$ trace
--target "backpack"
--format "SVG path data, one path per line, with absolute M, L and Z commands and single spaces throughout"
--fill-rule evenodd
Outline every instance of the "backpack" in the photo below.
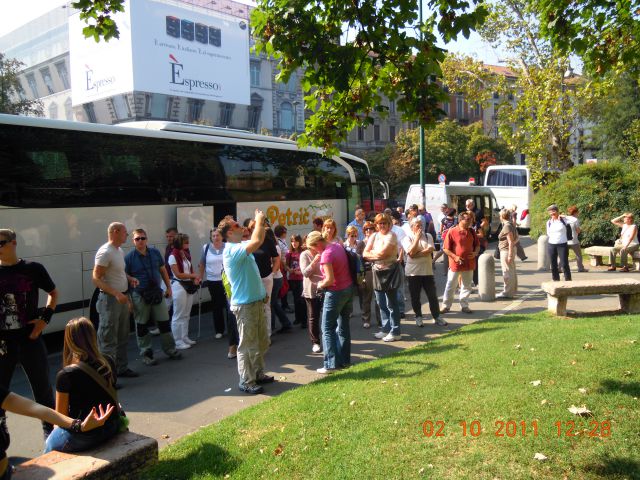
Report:
M 361 256 L 357 253 L 349 248 L 343 246 L 348 260 L 349 270 L 353 284 L 358 287 L 363 285 L 365 281 L 365 269 L 363 260 Z
M 571 225 L 564 220 L 563 217 L 559 216 L 559 218 L 562 223 L 565 227 L 566 231 L 567 240 L 573 240 L 573 231 Z M 551 221 L 549 219 L 547 226 L 548 229 L 551 225 Z

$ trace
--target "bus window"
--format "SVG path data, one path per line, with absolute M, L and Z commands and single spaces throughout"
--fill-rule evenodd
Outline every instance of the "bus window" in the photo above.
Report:
M 485 182 L 486 186 L 499 186 L 522 187 L 527 187 L 527 172 L 523 169 L 502 169 L 491 170 L 489 171 Z

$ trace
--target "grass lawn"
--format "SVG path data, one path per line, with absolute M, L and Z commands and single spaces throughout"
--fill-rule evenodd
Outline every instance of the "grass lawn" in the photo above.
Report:
M 640 479 L 640 315 L 626 315 L 607 317 L 560 319 L 542 313 L 531 315 L 510 315 L 472 324 L 436 340 L 373 362 L 363 363 L 250 408 L 188 436 L 161 451 L 159 464 L 145 473 L 147 479 L 264 478 L 303 479 L 405 479 L 410 478 L 467 479 Z M 567 411 L 572 406 L 586 406 L 594 415 L 585 419 Z M 536 452 L 548 457 L 544 462 L 534 459 Z M 460 422 L 467 422 L 466 437 Z M 433 421 L 433 433 L 425 421 Z

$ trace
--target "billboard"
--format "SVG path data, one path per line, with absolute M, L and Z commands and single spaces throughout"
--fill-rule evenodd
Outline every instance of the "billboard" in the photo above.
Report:
M 82 31 L 84 24 L 77 14 L 69 19 L 70 53 L 73 106 L 123 93 L 139 91 L 240 104 L 250 104 L 249 63 L 249 28 L 245 20 L 212 12 L 207 12 L 146 0 L 136 0 L 125 4 L 125 11 L 114 16 L 120 32 L 120 39 L 97 43 L 93 40 L 84 38 Z

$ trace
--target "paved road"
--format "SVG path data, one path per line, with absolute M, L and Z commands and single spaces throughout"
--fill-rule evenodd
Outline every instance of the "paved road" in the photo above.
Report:
M 272 385 L 268 385 L 265 394 L 256 396 L 241 394 L 237 389 L 238 380 L 236 362 L 226 358 L 227 339 L 213 339 L 210 313 L 202 315 L 202 333 L 195 347 L 185 352 L 185 358 L 178 362 L 166 360 L 156 344 L 157 366 L 147 367 L 139 360 L 134 339 L 131 335 L 129 353 L 131 367 L 142 374 L 138 379 L 120 379 L 124 387 L 119 393 L 121 401 L 131 421 L 130 427 L 134 431 L 157 439 L 161 447 L 203 426 L 217 421 L 244 408 L 287 390 L 320 378 L 314 370 L 322 365 L 322 354 L 312 354 L 306 331 L 296 329 L 291 333 L 272 337 L 273 343 L 267 357 L 267 369 L 279 380 Z M 550 279 L 550 272 L 536 272 L 536 245 L 524 236 L 522 240 L 529 258 L 526 262 L 518 264 L 518 276 L 521 294 L 516 301 L 480 302 L 476 294 L 472 295 L 473 314 L 462 314 L 455 302 L 452 313 L 445 316 L 450 325 L 444 328 L 428 325 L 420 329 L 414 325 L 407 294 L 407 319 L 403 320 L 402 341 L 388 344 L 373 338 L 374 331 L 362 329 L 356 302 L 351 324 L 353 340 L 352 352 L 355 362 L 366 361 L 427 341 L 451 330 L 504 311 L 534 312 L 546 308 L 546 299 L 539 289 L 540 283 Z M 9 414 L 9 425 L 12 443 L 8 453 L 14 463 L 41 454 L 41 431 L 39 421 Z M 570 301 L 569 308 L 584 311 L 616 310 L 618 296 L 584 297 Z M 16 373 L 11 387 L 12 391 L 31 397 L 31 390 L 20 368 Z M 608 273 L 601 268 L 594 270 L 573 275 L 575 279 L 614 275 L 620 277 L 620 273 Z M 439 262 L 436 275 L 438 291 L 442 295 L 445 281 L 443 266 Z M 59 353 L 49 356 L 53 378 L 60 367 L 61 357 Z M 191 321 L 191 338 L 197 338 L 198 320 L 195 316 Z M 497 287 L 501 286 L 501 276 L 497 265 Z M 427 304 L 422 309 L 427 313 Z

